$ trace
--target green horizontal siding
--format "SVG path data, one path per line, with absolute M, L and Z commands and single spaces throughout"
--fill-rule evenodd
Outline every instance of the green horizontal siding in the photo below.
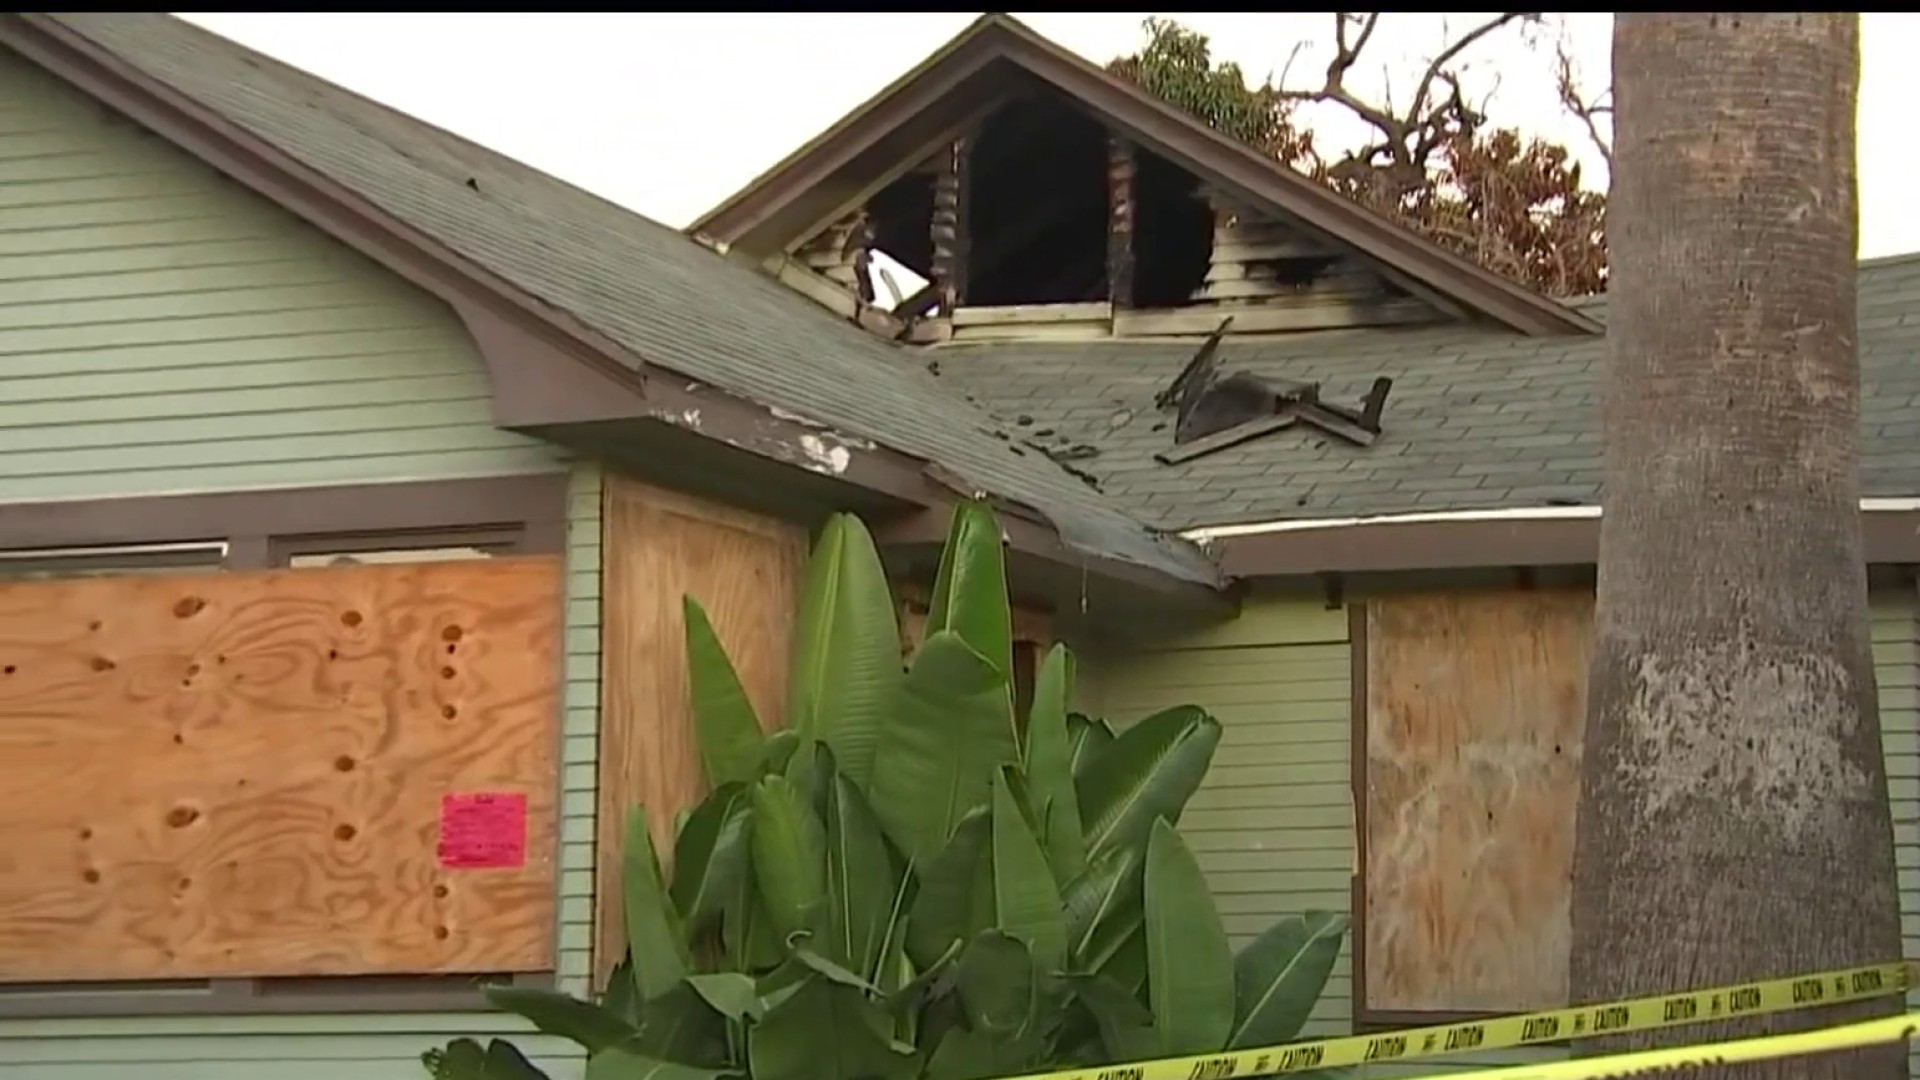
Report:
M 570 988 L 585 985 L 591 924 L 599 638 L 600 471 L 539 442 L 492 427 L 484 367 L 454 313 L 433 298 L 138 128 L 108 116 L 86 99 L 0 48 L 0 513 L 7 502 L 571 471 L 558 965 Z M 0 1080 L 240 1080 L 269 1074 L 281 1080 L 417 1080 L 419 1052 L 458 1033 L 497 1034 L 521 1029 L 500 1015 L 269 1016 L 0 1020 Z M 580 1072 L 569 1044 L 531 1036 L 521 1042 L 564 1078 Z
M 1352 739 L 1348 615 L 1315 602 L 1252 601 L 1236 621 L 1200 636 L 1139 653 L 1086 659 L 1087 705 L 1121 724 L 1169 706 L 1191 702 L 1213 711 L 1224 727 L 1213 769 L 1182 820 L 1182 829 L 1207 875 L 1236 948 L 1280 916 L 1313 908 L 1349 911 L 1355 850 L 1350 781 Z M 1873 632 L 1883 734 L 1892 789 L 1907 955 L 1920 954 L 1920 726 L 1916 720 L 1920 691 L 1920 646 L 1916 645 L 1914 605 L 1908 597 L 1876 597 Z M 1418 1075 L 1558 1058 L 1558 1050 L 1517 1050 L 1464 1055 L 1399 1066 L 1371 1066 L 1356 1071 L 1361 1080 Z M 1353 989 L 1349 940 L 1306 1033 L 1321 1037 L 1350 1033 Z M 1916 1048 L 1911 1075 L 1920 1076 L 1920 1048 Z M 1909 1002 L 1920 1009 L 1920 991 Z
M 491 425 L 486 375 L 460 322 L 446 306 L 148 133 L 103 114 L 96 104 L 0 49 L 0 373 L 0 502 L 203 490 L 490 475 L 553 469 L 550 448 Z

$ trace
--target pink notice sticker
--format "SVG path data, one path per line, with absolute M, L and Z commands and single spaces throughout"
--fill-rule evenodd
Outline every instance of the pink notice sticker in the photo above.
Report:
M 519 868 L 526 863 L 527 797 L 520 793 L 462 793 L 445 795 L 442 800 L 437 854 L 441 867 L 452 869 L 486 869 Z

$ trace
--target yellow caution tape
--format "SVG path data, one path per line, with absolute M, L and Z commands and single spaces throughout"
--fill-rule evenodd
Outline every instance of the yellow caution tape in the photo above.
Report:
M 1607 1056 L 1430 1075 L 1416 1080 L 1621 1080 L 1678 1069 L 1727 1065 L 1853 1049 L 1911 1038 L 1920 1028 L 1920 1012 L 1900 1015 L 1805 1032 L 1756 1037 L 1724 1042 L 1630 1052 Z
M 1791 978 L 1740 983 L 1708 989 L 1465 1022 L 1303 1042 L 1211 1054 L 1029 1074 L 1006 1080 L 1224 1080 L 1436 1057 L 1459 1053 L 1538 1045 L 1829 1006 L 1905 993 L 1912 978 L 1905 962 L 1838 970 Z

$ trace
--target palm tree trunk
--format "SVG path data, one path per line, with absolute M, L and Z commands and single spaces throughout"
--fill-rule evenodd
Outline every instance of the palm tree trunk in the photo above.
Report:
M 1572 979 L 1577 1000 L 1595 1001 L 1899 959 L 1901 930 L 1886 777 L 1879 732 L 1858 505 L 1859 374 L 1855 336 L 1857 221 L 1854 137 L 1859 51 L 1857 14 L 1617 14 L 1614 31 L 1616 123 L 1609 230 L 1612 252 L 1604 406 L 1605 482 L 1597 619 L 1574 874 Z M 1887 1080 L 1907 1075 L 1901 1047 L 1697 1074 Z M 1678 1043 L 1735 1031 L 1786 1030 L 1890 1011 L 1886 1001 L 1713 1031 L 1691 1028 L 1603 1047 Z

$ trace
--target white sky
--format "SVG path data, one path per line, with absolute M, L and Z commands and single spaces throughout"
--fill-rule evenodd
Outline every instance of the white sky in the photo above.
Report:
M 669 225 L 683 226 L 890 82 L 966 25 L 975 14 L 182 14 L 203 26 L 521 160 Z M 1863 72 L 1859 134 L 1863 257 L 1920 251 L 1920 214 L 1912 213 L 1909 175 L 1920 161 L 1909 104 L 1920 99 L 1920 14 L 1863 15 Z M 1609 60 L 1609 14 L 1558 16 L 1531 35 L 1509 29 L 1474 46 L 1464 82 L 1494 120 L 1586 150 L 1585 134 L 1558 106 L 1553 87 L 1552 40 L 1565 35 L 1585 83 L 1604 87 Z M 1291 87 L 1316 83 L 1329 56 L 1331 14 L 1187 13 L 1178 20 L 1211 36 L 1216 58 L 1238 61 L 1254 79 L 1281 70 L 1298 42 L 1307 41 L 1287 81 Z M 1484 13 L 1387 15 L 1349 83 L 1362 94 L 1378 94 L 1386 67 L 1402 92 L 1451 28 L 1471 27 Z M 1137 49 L 1145 13 L 1015 14 L 1034 29 L 1097 63 Z M 1324 150 L 1358 144 L 1366 130 L 1330 106 L 1308 114 Z M 1597 156 L 1587 152 L 1593 187 L 1605 183 Z

